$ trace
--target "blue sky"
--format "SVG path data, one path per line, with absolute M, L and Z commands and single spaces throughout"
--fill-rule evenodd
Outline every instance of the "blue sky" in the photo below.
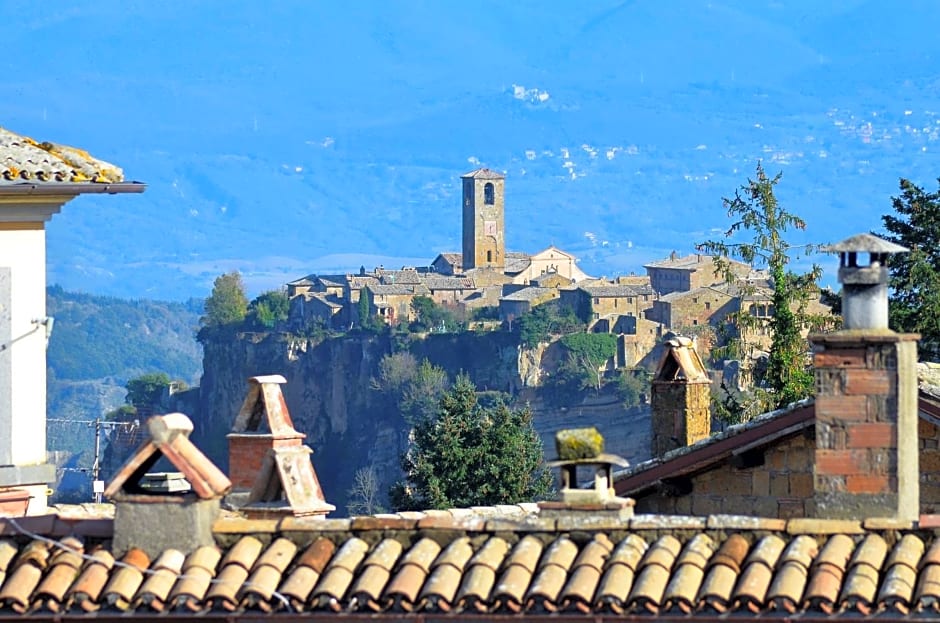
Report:
M 676 251 L 684 253 L 728 225 L 720 203 L 763 161 L 768 170 L 784 172 L 778 195 L 809 223 L 793 242 L 829 242 L 877 228 L 902 175 L 932 187 L 937 143 L 936 2 L 829 1 L 637 1 L 559 2 L 362 2 L 349 7 L 328 2 L 79 2 L 45 11 L 6 10 L 1 30 L 8 50 L 0 92 L 3 127 L 44 140 L 73 144 L 124 167 L 128 177 L 149 183 L 142 197 L 84 197 L 67 206 L 48 229 L 49 278 L 65 287 L 121 296 L 175 298 L 206 295 L 217 273 L 239 268 L 255 293 L 310 272 L 430 262 L 438 252 L 459 248 L 459 175 L 482 164 L 507 173 L 507 238 L 511 249 L 535 252 L 552 243 L 578 255 L 585 271 L 597 275 L 642 271 L 642 264 Z

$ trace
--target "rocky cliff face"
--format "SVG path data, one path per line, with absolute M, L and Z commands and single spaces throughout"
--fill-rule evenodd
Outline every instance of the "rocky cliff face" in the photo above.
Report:
M 382 358 L 393 351 L 392 340 L 385 336 L 346 336 L 317 343 L 278 335 L 241 334 L 234 338 L 204 344 L 204 366 L 194 440 L 223 468 L 227 468 L 227 445 L 225 437 L 246 394 L 248 377 L 265 374 L 281 374 L 288 380 L 283 390 L 295 427 L 307 435 L 307 443 L 314 450 L 313 461 L 327 500 L 336 505 L 339 513 L 345 510 L 346 496 L 358 468 L 374 466 L 384 488 L 400 477 L 399 456 L 407 446 L 407 427 L 396 408 L 382 393 L 369 388 Z M 595 425 L 608 437 L 608 450 L 622 454 L 633 462 L 648 457 L 648 412 L 641 409 L 626 411 L 614 394 L 589 395 L 579 405 L 558 408 L 535 386 L 542 375 L 542 350 L 520 351 L 512 336 L 504 333 L 433 335 L 394 345 L 394 349 L 407 348 L 420 360 L 425 358 L 446 370 L 451 378 L 463 371 L 482 389 L 506 391 L 533 408 L 537 428 L 546 444 L 546 458 L 554 457 L 553 432 L 562 427 Z

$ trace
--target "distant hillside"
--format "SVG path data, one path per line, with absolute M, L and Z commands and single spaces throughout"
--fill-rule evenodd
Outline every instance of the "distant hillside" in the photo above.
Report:
M 198 383 L 202 362 L 202 348 L 194 339 L 203 302 L 195 300 L 185 304 L 146 300 L 129 300 L 64 291 L 60 286 L 47 288 L 47 313 L 55 319 L 48 350 L 47 423 L 48 446 L 58 467 L 55 498 L 60 501 L 86 501 L 92 497 L 88 471 L 94 461 L 94 427 L 89 423 L 124 403 L 127 380 L 148 372 L 163 372 L 190 385 Z M 117 432 L 105 427 L 105 453 L 108 441 L 128 431 L 121 429 Z
M 85 381 L 110 377 L 122 385 L 128 379 L 145 373 L 158 371 L 191 384 L 197 383 L 201 365 L 201 348 L 194 338 L 200 314 L 201 300 L 179 303 L 144 300 L 127 300 L 110 297 L 68 292 L 56 285 L 47 289 L 47 313 L 55 319 L 54 328 L 49 344 L 48 363 L 50 373 L 57 381 Z

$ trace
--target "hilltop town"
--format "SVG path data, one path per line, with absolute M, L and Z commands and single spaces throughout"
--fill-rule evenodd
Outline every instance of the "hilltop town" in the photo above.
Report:
M 314 324 L 339 331 L 357 326 L 362 309 L 368 309 L 368 316 L 393 327 L 416 321 L 420 306 L 415 304 L 416 299 L 428 299 L 466 322 L 479 318 L 495 319 L 507 326 L 539 306 L 550 305 L 573 312 L 591 332 L 615 334 L 618 340 L 617 356 L 606 365 L 614 368 L 655 367 L 654 350 L 668 332 L 696 336 L 701 352 L 707 352 L 719 339 L 719 328 L 734 314 L 744 310 L 759 321 L 743 338 L 752 357 L 762 357 L 771 341 L 766 325 L 773 314 L 772 287 L 767 272 L 729 258 L 727 272 L 717 269 L 713 256 L 700 253 L 681 255 L 675 251 L 662 260 L 645 264 L 646 275 L 633 274 L 596 278 L 583 273 L 573 255 L 552 245 L 535 253 L 507 251 L 505 221 L 505 175 L 483 167 L 462 176 L 462 251 L 440 253 L 426 266 L 404 266 L 395 270 L 381 266 L 351 274 L 309 274 L 286 284 L 290 305 L 288 326 L 298 332 Z M 482 321 L 470 324 L 477 329 L 491 328 L 497 323 Z M 829 307 L 815 300 L 812 312 L 828 312 Z

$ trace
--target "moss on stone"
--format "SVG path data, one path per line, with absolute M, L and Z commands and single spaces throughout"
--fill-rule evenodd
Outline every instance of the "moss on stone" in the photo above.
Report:
M 559 460 L 573 460 L 594 458 L 604 452 L 604 439 L 600 432 L 594 427 L 587 428 L 569 429 L 558 431 L 555 437 Z

